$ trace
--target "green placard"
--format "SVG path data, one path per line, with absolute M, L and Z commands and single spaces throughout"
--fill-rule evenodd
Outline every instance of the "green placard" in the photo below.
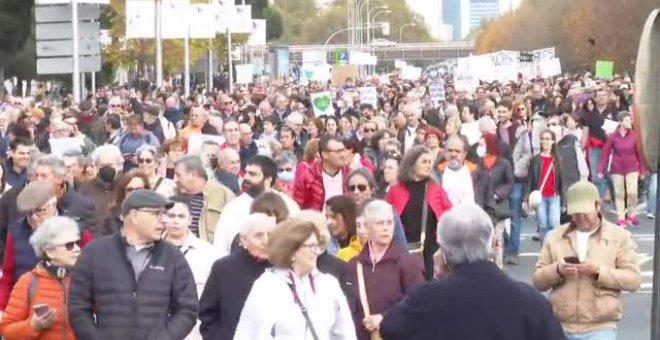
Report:
M 614 70 L 614 62 L 608 61 L 604 61 L 600 60 L 596 62 L 596 72 L 595 76 L 598 78 L 605 79 L 609 79 L 613 78 Z

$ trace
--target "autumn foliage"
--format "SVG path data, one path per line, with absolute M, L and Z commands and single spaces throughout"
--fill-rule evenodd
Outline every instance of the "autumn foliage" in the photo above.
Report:
M 556 46 L 564 70 L 577 71 L 594 68 L 595 60 L 610 60 L 615 62 L 615 71 L 619 73 L 634 73 L 634 64 L 641 32 L 647 17 L 653 9 L 660 8 L 660 0 L 529 0 L 524 2 L 519 9 L 485 24 L 476 38 L 476 48 L 479 53 L 486 53 L 501 50 L 532 50 L 545 47 Z

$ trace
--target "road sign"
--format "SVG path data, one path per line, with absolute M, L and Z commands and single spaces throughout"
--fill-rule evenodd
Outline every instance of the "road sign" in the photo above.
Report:
M 73 73 L 73 57 L 62 57 L 60 58 L 41 58 L 37 59 L 37 73 L 41 75 L 46 74 L 64 74 Z M 79 72 L 97 72 L 101 70 L 101 60 L 100 56 L 93 56 L 85 57 L 81 56 L 79 59 Z
M 332 56 L 333 64 L 348 64 L 349 62 L 349 53 L 347 49 L 338 49 L 333 51 Z
M 68 56 L 73 55 L 73 45 L 72 40 L 59 40 L 55 41 L 37 41 L 36 46 L 37 57 L 45 57 Z M 79 42 L 79 55 L 99 55 L 100 51 L 100 44 L 98 39 L 81 39 Z
M 67 22 L 71 21 L 72 10 L 70 5 L 56 5 L 52 6 L 35 6 L 35 19 L 37 23 Z M 97 5 L 83 4 L 78 7 L 78 16 L 79 20 L 97 20 L 100 15 L 100 7 Z
M 161 4 L 161 20 L 164 23 L 161 28 L 161 34 L 163 39 L 184 39 L 188 30 L 190 38 L 197 39 L 208 39 L 215 38 L 216 32 L 215 28 L 216 22 L 216 14 L 215 10 L 216 6 L 211 4 L 190 4 L 189 1 L 163 1 Z M 153 1 L 134 0 L 126 1 L 126 37 L 130 39 L 140 38 L 149 39 L 155 39 L 155 6 Z
M 57 40 L 72 39 L 73 35 L 72 23 L 45 23 L 36 25 L 36 40 Z M 100 35 L 100 22 L 80 22 L 78 25 L 78 39 L 89 38 L 99 39 Z

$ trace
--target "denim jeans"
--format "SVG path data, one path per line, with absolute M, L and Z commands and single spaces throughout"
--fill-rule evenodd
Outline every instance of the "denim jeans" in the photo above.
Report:
M 519 254 L 521 229 L 522 225 L 522 208 L 523 182 L 514 181 L 512 192 L 510 198 L 512 213 L 510 233 L 507 240 L 505 255 L 508 256 L 516 256 Z
M 568 340 L 616 340 L 616 329 L 606 329 L 602 330 L 597 330 L 589 332 L 583 333 L 565 333 Z
M 646 200 L 647 206 L 647 212 L 651 213 L 655 215 L 656 211 L 656 205 L 657 183 L 657 173 L 651 173 L 647 175 L 648 183 L 647 196 Z
M 557 195 L 549 197 L 543 197 L 541 202 L 536 211 L 537 215 L 537 220 L 540 238 L 542 242 L 546 234 L 551 230 L 556 227 L 560 226 L 560 215 L 561 213 L 560 196 Z
M 602 148 L 590 148 L 588 154 L 589 160 L 589 164 L 591 179 L 594 184 L 598 189 L 601 199 L 603 198 L 608 188 L 607 178 L 600 178 L 598 175 L 598 166 L 602 156 Z

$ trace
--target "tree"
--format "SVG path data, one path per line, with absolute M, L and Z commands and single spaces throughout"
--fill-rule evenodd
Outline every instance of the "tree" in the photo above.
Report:
M 4 70 L 14 55 L 22 49 L 25 43 L 30 36 L 31 28 L 33 23 L 32 16 L 33 1 L 17 0 L 4 0 L 0 2 L 0 93 L 4 92 L 4 87 L 2 84 L 4 81 Z
M 280 38 L 283 33 L 283 19 L 282 14 L 278 8 L 270 6 L 264 9 L 264 16 L 266 20 L 266 36 L 268 41 Z

